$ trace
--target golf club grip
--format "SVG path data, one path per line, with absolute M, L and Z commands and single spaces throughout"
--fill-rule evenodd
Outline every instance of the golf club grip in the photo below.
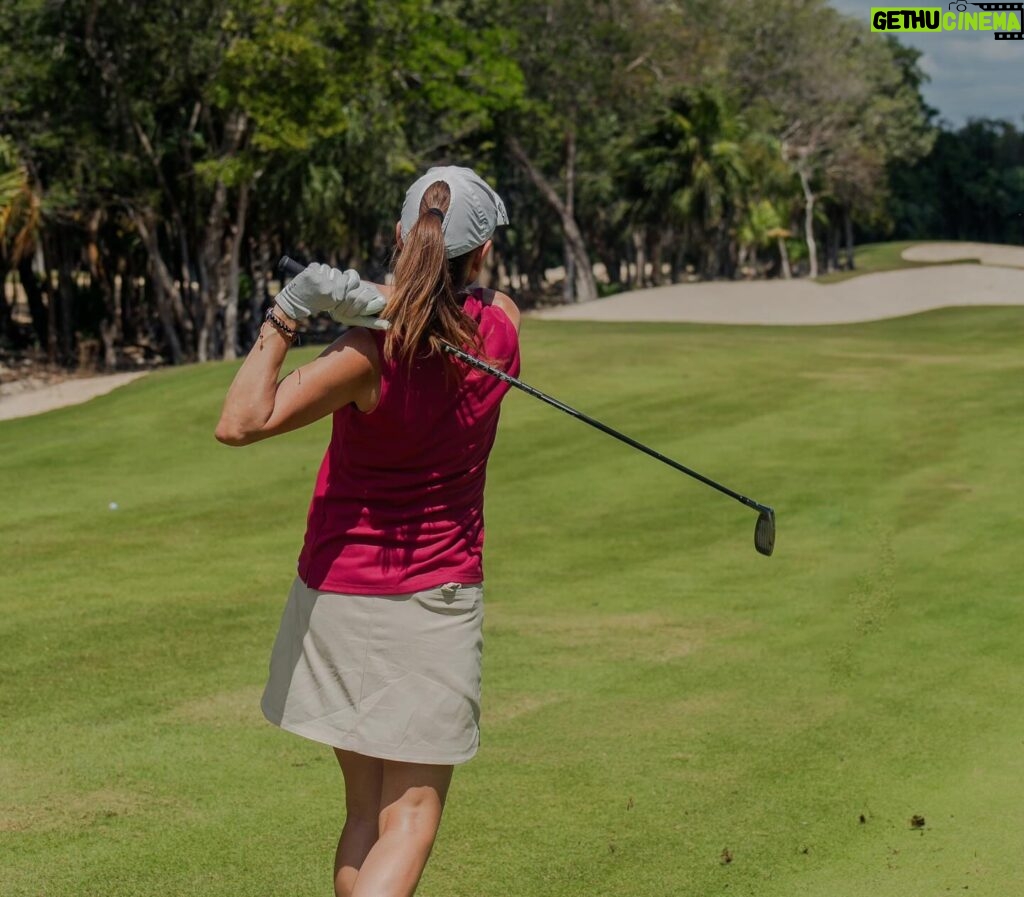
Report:
M 449 343 L 441 341 L 445 350 L 471 366 L 496 378 L 548 404 L 636 449 L 740 502 L 748 507 L 761 512 L 771 510 L 765 506 L 716 482 L 593 418 L 471 355 Z M 278 263 L 278 270 L 290 276 L 300 274 L 305 267 L 284 255 Z
M 291 277 L 295 277 L 304 270 L 304 266 L 285 255 L 279 260 L 278 267 L 279 272 Z

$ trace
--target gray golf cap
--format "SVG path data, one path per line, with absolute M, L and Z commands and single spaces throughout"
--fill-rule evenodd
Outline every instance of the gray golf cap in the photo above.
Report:
M 406 238 L 419 218 L 421 201 L 426 190 L 438 180 L 448 183 L 451 195 L 449 206 L 442 222 L 447 257 L 450 259 L 464 254 L 482 245 L 491 238 L 497 226 L 510 224 L 503 201 L 494 190 L 472 169 L 456 166 L 432 167 L 408 189 L 403 207 L 401 218 L 402 238 Z

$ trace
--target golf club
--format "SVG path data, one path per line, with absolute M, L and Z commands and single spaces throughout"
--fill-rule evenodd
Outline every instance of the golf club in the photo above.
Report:
M 496 378 L 548 404 L 695 479 L 709 486 L 758 512 L 755 528 L 754 542 L 757 552 L 765 556 L 772 556 L 775 540 L 775 510 L 732 490 L 646 446 L 634 439 L 614 429 L 471 355 L 449 343 L 442 341 L 444 349 L 467 364 Z M 284 255 L 278 265 L 279 272 L 293 277 L 303 271 L 305 267 Z

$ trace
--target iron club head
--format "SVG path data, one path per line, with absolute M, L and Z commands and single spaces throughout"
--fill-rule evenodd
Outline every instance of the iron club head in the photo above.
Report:
M 755 527 L 755 535 L 754 539 L 756 551 L 765 556 L 772 556 L 775 540 L 775 511 L 769 507 L 763 507 L 760 511 Z

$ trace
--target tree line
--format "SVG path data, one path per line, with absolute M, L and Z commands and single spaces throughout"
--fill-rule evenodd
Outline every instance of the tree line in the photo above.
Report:
M 855 236 L 918 228 L 940 237 L 947 225 L 969 228 L 956 193 L 926 196 L 958 163 L 998 130 L 998 152 L 1020 164 L 1020 134 L 1007 124 L 942 132 L 921 97 L 918 54 L 816 0 L 680 0 L 185 0 L 8 0 L 0 11 L 0 283 L 0 337 L 10 346 L 38 344 L 54 362 L 70 364 L 92 352 L 101 366 L 115 368 L 130 349 L 173 363 L 235 357 L 250 345 L 271 291 L 274 261 L 282 252 L 343 266 L 380 279 L 389 266 L 395 222 L 406 186 L 431 163 L 470 163 L 497 185 L 514 223 L 498 232 L 490 277 L 524 301 L 587 300 L 603 292 L 689 278 L 786 277 L 852 265 Z M 11 312 L 15 294 L 27 301 L 32 326 L 21 326 Z M 545 271 L 564 269 L 556 298 Z M 986 198 L 971 196 L 982 219 Z

